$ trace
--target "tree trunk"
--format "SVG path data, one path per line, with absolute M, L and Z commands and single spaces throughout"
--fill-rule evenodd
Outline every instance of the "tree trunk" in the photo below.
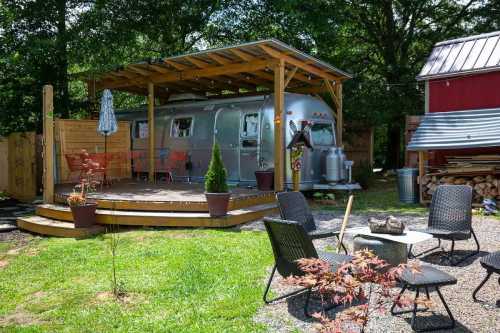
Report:
M 56 39 L 57 65 L 57 83 L 58 105 L 58 111 L 62 118 L 69 118 L 69 98 L 68 75 L 68 63 L 67 40 L 66 19 L 67 13 L 66 0 L 57 0 L 57 7 L 58 14 L 57 23 L 57 29 L 58 31 Z
M 384 168 L 386 170 L 399 168 L 401 165 L 401 126 L 398 120 L 394 120 L 388 124 L 387 133 L 387 138 L 388 142 L 387 143 L 386 158 Z

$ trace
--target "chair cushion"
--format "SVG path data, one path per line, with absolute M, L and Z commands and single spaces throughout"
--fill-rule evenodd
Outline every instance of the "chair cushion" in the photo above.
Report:
M 432 235 L 437 238 L 460 240 L 465 240 L 470 238 L 471 234 L 470 230 L 452 230 L 454 231 L 449 230 L 433 228 L 428 228 L 420 231 L 422 231 Z
M 326 229 L 328 230 L 315 230 L 308 232 L 308 234 L 311 238 L 312 239 L 318 239 L 330 237 L 335 237 L 333 236 L 339 235 L 340 231 L 331 229 Z
M 429 266 L 421 266 L 421 272 L 417 272 L 413 273 L 410 269 L 405 269 L 401 275 L 400 280 L 410 286 L 414 287 L 437 286 L 452 285 L 457 283 L 457 279 L 453 276 L 436 268 Z
M 480 261 L 481 265 L 485 268 L 491 270 L 500 271 L 500 251 L 498 251 L 489 254 L 481 258 Z

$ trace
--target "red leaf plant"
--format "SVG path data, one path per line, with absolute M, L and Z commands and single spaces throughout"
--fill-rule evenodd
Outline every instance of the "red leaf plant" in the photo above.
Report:
M 356 252 L 352 261 L 341 264 L 336 271 L 332 272 L 329 263 L 317 258 L 306 258 L 298 260 L 299 267 L 305 274 L 301 276 L 291 276 L 285 279 L 284 283 L 291 285 L 309 288 L 318 293 L 323 304 L 330 303 L 349 305 L 350 307 L 336 315 L 335 319 L 328 318 L 324 312 L 311 315 L 319 321 L 318 333 L 337 333 L 353 331 L 356 327 L 363 333 L 371 314 L 385 312 L 396 300 L 398 292 L 393 290 L 402 271 L 407 268 L 416 274 L 420 272 L 418 263 L 408 264 L 402 264 L 396 267 L 391 266 L 368 250 L 362 250 Z M 408 298 L 402 297 L 396 302 L 399 307 L 406 307 L 414 303 Z M 353 305 L 354 301 L 362 302 L 360 305 Z
M 80 157 L 82 162 L 82 169 L 83 171 L 79 183 L 74 186 L 73 193 L 70 194 L 67 201 L 70 206 L 74 206 L 85 205 L 87 196 L 88 192 L 89 193 L 95 192 L 97 187 L 101 183 L 96 179 L 95 170 L 100 169 L 100 165 L 97 161 L 92 160 L 88 152 L 83 148 L 80 153 Z

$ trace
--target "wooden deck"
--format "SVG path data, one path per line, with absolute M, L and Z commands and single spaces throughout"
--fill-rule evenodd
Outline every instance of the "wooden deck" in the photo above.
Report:
M 96 193 L 89 194 L 88 197 L 97 201 L 98 208 L 106 209 L 125 210 L 154 211 L 189 212 L 208 212 L 207 204 L 204 192 L 203 184 L 166 183 L 154 184 L 129 180 L 125 180 L 113 184 L 109 187 L 104 187 Z M 231 189 L 231 198 L 229 202 L 229 210 L 233 210 L 247 207 L 275 202 L 274 192 L 264 192 L 253 189 L 235 187 Z M 56 186 L 56 202 L 66 204 L 66 197 L 72 192 L 73 187 L 70 183 Z
M 203 184 L 170 183 L 152 184 L 144 182 L 129 180 L 125 180 L 113 184 L 109 187 L 99 188 L 97 193 L 89 194 L 89 197 L 97 201 L 99 208 L 105 209 L 126 210 L 149 211 L 194 212 L 208 212 L 208 209 L 205 197 Z M 235 187 L 231 189 L 231 197 L 229 205 L 229 210 L 234 210 L 257 205 L 271 203 L 275 202 L 274 192 L 270 191 L 266 192 L 245 188 Z M 56 186 L 56 202 L 66 204 L 66 198 L 72 191 L 73 187 L 70 183 Z
M 66 198 L 72 191 L 72 185 L 59 185 L 56 189 L 56 204 L 47 204 L 39 205 L 36 210 L 37 216 L 18 219 L 19 228 L 46 235 L 78 238 L 105 231 L 103 225 L 157 226 L 180 227 L 228 227 L 254 220 L 276 213 L 277 209 L 274 192 L 264 192 L 253 189 L 241 188 L 231 188 L 232 195 L 227 216 L 216 218 L 209 217 L 207 205 L 202 184 L 153 184 L 131 181 L 121 181 L 88 196 L 97 201 L 98 205 L 96 220 L 98 224 L 95 228 L 87 230 L 74 228 L 72 213 L 66 203 Z

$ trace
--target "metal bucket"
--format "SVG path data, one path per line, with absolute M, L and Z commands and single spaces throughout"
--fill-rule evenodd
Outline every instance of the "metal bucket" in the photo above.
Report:
M 412 168 L 405 168 L 397 170 L 398 180 L 398 188 L 399 198 L 400 202 L 407 203 L 419 203 L 419 188 L 417 183 L 418 175 L 418 169 Z

